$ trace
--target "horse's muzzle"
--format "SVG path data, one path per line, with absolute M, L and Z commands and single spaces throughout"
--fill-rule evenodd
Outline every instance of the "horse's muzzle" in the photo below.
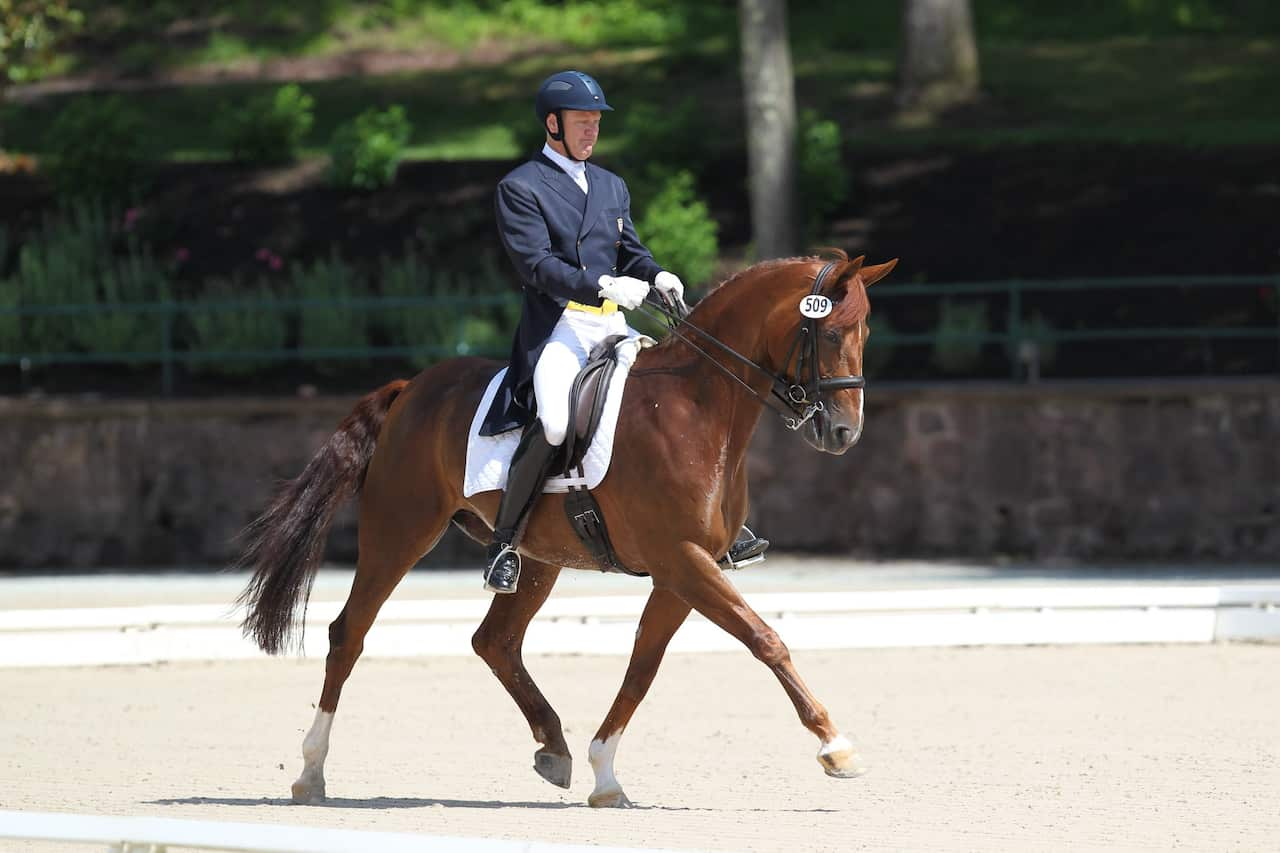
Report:
M 817 413 L 806 426 L 802 434 L 807 443 L 817 450 L 835 455 L 845 454 L 859 439 L 862 431 L 862 426 L 860 417 L 855 424 L 831 418 L 827 412 Z

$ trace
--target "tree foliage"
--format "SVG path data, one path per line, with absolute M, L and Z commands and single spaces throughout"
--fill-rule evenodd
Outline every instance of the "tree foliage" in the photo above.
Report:
M 39 62 L 65 34 L 79 27 L 83 19 L 82 13 L 72 7 L 67 0 L 0 0 L 0 90 L 10 82 L 20 82 L 28 77 L 31 67 Z

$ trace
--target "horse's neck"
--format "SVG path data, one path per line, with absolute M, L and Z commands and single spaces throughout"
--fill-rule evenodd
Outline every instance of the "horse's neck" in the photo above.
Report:
M 702 400 L 710 415 L 709 426 L 724 432 L 725 446 L 731 454 L 743 454 L 764 409 L 759 397 L 768 397 L 772 383 L 768 375 L 744 364 L 694 332 L 686 329 L 683 334 L 707 355 L 699 355 L 686 343 L 673 344 L 672 355 L 688 365 L 683 373 L 689 398 Z M 691 313 L 688 321 L 750 361 L 760 364 L 767 362 L 764 320 L 772 301 L 753 296 L 750 286 L 763 287 L 761 282 L 742 282 L 730 292 L 708 297 L 717 301 Z

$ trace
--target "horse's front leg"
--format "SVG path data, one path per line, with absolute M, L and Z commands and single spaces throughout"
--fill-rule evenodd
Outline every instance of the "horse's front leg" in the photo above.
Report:
M 817 758 L 828 775 L 845 778 L 860 776 L 867 770 L 853 746 L 836 728 L 824 707 L 807 688 L 792 663 L 789 651 L 778 635 L 747 603 L 719 569 L 710 555 L 701 547 L 686 542 L 681 547 L 688 564 L 682 569 L 654 581 L 664 584 L 705 617 L 737 638 L 774 672 L 792 701 L 803 724 L 819 738 L 821 744 Z
M 649 688 L 671 638 L 690 612 L 690 606 L 670 591 L 653 589 L 641 617 L 631 658 L 621 689 L 589 747 L 589 759 L 595 774 L 595 787 L 587 802 L 593 807 L 628 807 L 632 805 L 614 775 L 613 762 L 620 736 Z
M 572 758 L 564 738 L 560 719 L 532 679 L 522 660 L 522 644 L 529 623 L 547 599 L 558 577 L 560 568 L 525 557 L 522 561 L 520 583 L 515 594 L 495 595 L 485 618 L 472 638 L 473 647 L 516 702 L 529 723 L 534 738 L 541 746 L 534 754 L 534 770 L 545 779 L 561 788 L 568 788 L 571 780 Z

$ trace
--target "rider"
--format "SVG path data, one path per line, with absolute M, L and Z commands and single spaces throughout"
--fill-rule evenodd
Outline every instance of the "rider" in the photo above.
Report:
M 620 308 L 635 309 L 653 288 L 677 303 L 684 296 L 681 279 L 659 266 L 637 236 L 630 215 L 630 195 L 622 178 L 588 162 L 598 138 L 601 112 L 612 111 L 599 84 L 585 72 L 563 71 L 546 78 L 537 91 L 534 108 L 547 138 L 540 153 L 505 176 L 496 188 L 495 209 L 500 237 L 523 285 L 523 307 L 508 370 L 479 431 L 489 437 L 521 426 L 526 428 L 511 461 L 506 489 L 500 503 L 485 566 L 485 588 L 497 593 L 515 593 L 521 563 L 516 549 L 524 520 L 567 433 L 571 382 L 595 345 L 610 335 L 630 332 Z M 732 546 L 730 556 L 736 561 L 763 553 L 768 543 L 748 534 Z

